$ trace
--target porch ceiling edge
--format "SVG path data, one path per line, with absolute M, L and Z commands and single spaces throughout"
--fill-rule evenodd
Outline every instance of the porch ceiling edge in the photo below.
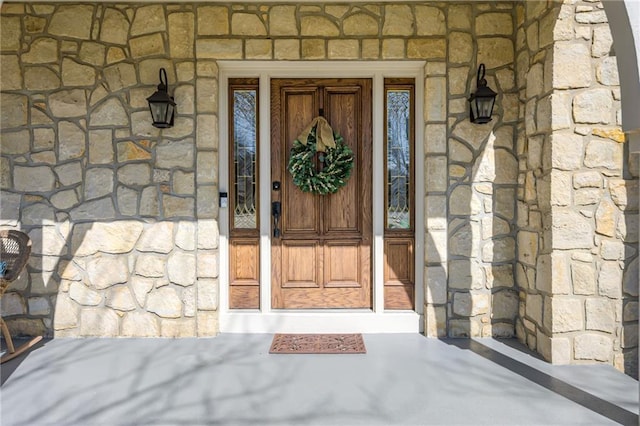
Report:
M 617 52 L 616 58 L 618 63 L 621 89 L 623 95 L 621 99 L 623 111 L 640 111 L 640 105 L 640 3 L 633 0 L 617 1 L 602 1 L 609 21 L 615 48 Z M 632 153 L 640 151 L 640 145 L 637 141 L 640 133 L 640 114 L 631 113 L 623 116 L 622 128 L 625 133 L 635 134 L 636 143 L 630 143 Z

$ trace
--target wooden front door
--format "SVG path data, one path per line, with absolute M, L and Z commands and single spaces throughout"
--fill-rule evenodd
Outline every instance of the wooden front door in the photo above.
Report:
M 371 190 L 372 174 L 371 79 L 273 79 L 271 83 L 271 153 L 272 183 L 271 202 L 281 202 L 280 237 L 272 237 L 272 309 L 333 308 L 371 308 L 372 203 Z M 317 195 L 303 192 L 295 185 L 287 168 L 291 149 L 295 139 L 313 119 L 321 113 L 354 153 L 354 168 L 346 185 L 332 195 Z M 272 234 L 274 222 L 272 217 Z

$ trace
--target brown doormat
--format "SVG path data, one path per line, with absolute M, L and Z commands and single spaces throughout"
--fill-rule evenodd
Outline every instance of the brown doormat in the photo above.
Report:
M 366 353 L 364 342 L 361 334 L 275 334 L 269 353 L 274 354 L 355 354 Z

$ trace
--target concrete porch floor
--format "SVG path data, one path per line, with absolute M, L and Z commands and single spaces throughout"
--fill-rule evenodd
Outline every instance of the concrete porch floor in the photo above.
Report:
M 224 334 L 212 339 L 58 339 L 46 341 L 27 354 L 2 365 L 2 384 L 0 396 L 0 422 L 3 426 L 18 425 L 267 425 L 354 425 L 361 424 L 406 425 L 467 424 L 479 425 L 638 424 L 638 382 L 608 366 L 552 366 L 538 359 L 515 341 L 486 339 L 462 340 L 437 340 L 414 334 L 364 335 L 367 355 L 272 355 L 268 352 L 273 335 L 244 335 Z

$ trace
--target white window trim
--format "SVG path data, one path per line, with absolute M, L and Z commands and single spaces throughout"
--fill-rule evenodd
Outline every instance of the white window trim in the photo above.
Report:
M 329 333 L 349 332 L 372 333 L 397 332 L 419 332 L 423 331 L 424 277 L 424 167 L 423 123 L 424 75 L 425 61 L 218 61 L 219 77 L 219 191 L 229 192 L 228 165 L 229 152 L 228 120 L 220 118 L 228 116 L 228 78 L 259 78 L 260 143 L 259 148 L 261 162 L 259 170 L 260 212 L 260 310 L 230 310 L 228 305 L 229 285 L 229 208 L 221 208 L 219 216 L 220 236 L 219 324 L 221 332 L 264 333 L 287 332 Z M 265 167 L 270 161 L 270 79 L 275 78 L 371 78 L 373 82 L 372 112 L 373 120 L 373 177 L 372 188 L 384 188 L 384 161 L 383 157 L 384 129 L 384 77 L 415 78 L 415 205 L 415 311 L 385 311 L 383 298 L 384 194 L 380 191 L 373 191 L 373 247 L 372 254 L 373 276 L 373 308 L 364 310 L 271 310 L 271 235 L 270 199 L 271 185 L 270 167 Z

